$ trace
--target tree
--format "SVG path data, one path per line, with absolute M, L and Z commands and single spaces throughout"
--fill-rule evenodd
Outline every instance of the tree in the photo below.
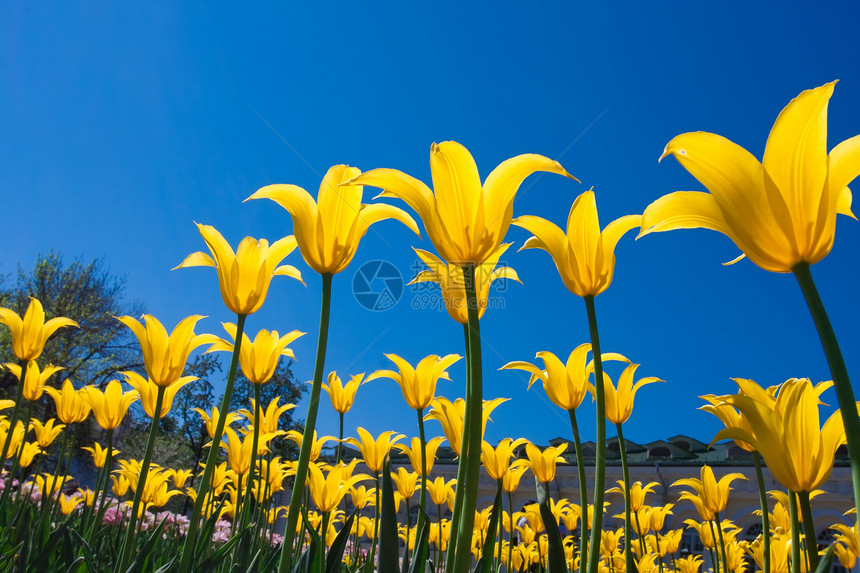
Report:
M 102 386 L 123 370 L 140 369 L 142 365 L 139 347 L 130 330 L 113 317 L 128 314 L 136 317 L 144 313 L 141 303 L 125 303 L 124 298 L 126 278 L 112 275 L 101 258 L 85 264 L 79 257 L 66 267 L 61 255 L 52 251 L 46 255 L 39 254 L 31 271 L 27 273 L 19 264 L 16 284 L 11 288 L 4 288 L 0 281 L 0 299 L 4 306 L 22 315 L 29 304 L 30 297 L 40 299 L 48 318 L 64 316 L 76 321 L 81 328 L 66 328 L 58 330 L 49 341 L 39 361 L 41 365 L 51 363 L 66 369 L 52 381 L 55 386 L 61 377 L 70 379 L 79 387 L 89 384 Z M 17 362 L 12 352 L 9 330 L 0 328 L 0 362 Z M 7 372 L 0 380 L 0 394 L 8 395 L 9 389 L 18 381 Z

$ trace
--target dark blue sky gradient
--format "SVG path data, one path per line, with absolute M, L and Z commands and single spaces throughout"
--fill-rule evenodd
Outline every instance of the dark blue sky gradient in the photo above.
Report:
M 429 183 L 430 143 L 453 138 L 471 149 L 483 178 L 502 160 L 529 151 L 558 159 L 582 184 L 549 174 L 528 178 L 516 199 L 515 214 L 536 214 L 563 225 L 575 196 L 594 185 L 602 224 L 628 213 L 640 213 L 650 202 L 671 191 L 702 188 L 674 159 L 656 163 L 667 141 L 681 132 L 700 130 L 720 133 L 760 156 L 776 114 L 800 91 L 840 78 L 830 105 L 829 147 L 860 132 L 860 72 L 856 36 L 860 5 L 836 1 L 823 8 L 782 3 L 620 3 L 464 6 L 457 2 L 255 6 L 244 10 L 227 3 L 156 3 L 128 7 L 105 1 L 80 6 L 9 3 L 0 8 L 0 176 L 5 228 L 0 236 L 0 273 L 11 273 L 53 247 L 68 257 L 103 258 L 113 272 L 128 276 L 128 294 L 171 327 L 188 313 L 209 315 L 198 329 L 223 334 L 218 321 L 232 319 L 220 300 L 215 273 L 209 269 L 170 270 L 189 253 L 206 248 L 192 222 L 215 225 L 234 246 L 246 235 L 276 239 L 292 231 L 289 215 L 271 201 L 240 202 L 264 184 L 293 182 L 316 194 L 321 177 L 331 164 L 398 168 Z M 768 273 L 745 261 L 723 268 L 738 252 L 726 237 L 702 230 L 653 235 L 634 242 L 632 232 L 619 244 L 614 285 L 596 300 L 603 346 L 642 364 L 639 373 L 668 381 L 642 389 L 625 435 L 642 444 L 684 432 L 707 442 L 720 426 L 710 415 L 697 411 L 699 394 L 731 392 L 733 375 L 772 384 L 790 377 L 830 378 L 817 337 L 794 277 Z M 483 321 L 485 397 L 511 397 L 493 416 L 487 439 L 524 436 L 539 443 L 570 434 L 567 416 L 550 404 L 539 387 L 526 392 L 526 376 L 495 369 L 547 349 L 563 357 L 588 338 L 584 304 L 565 289 L 548 254 L 510 249 L 504 261 L 518 271 L 525 285 L 507 284 L 502 307 L 488 311 Z M 412 309 L 415 293 L 407 289 L 396 308 L 373 314 L 357 304 L 350 291 L 354 273 L 363 262 L 385 258 L 410 279 L 417 272 L 411 246 L 433 249 L 396 222 L 382 222 L 367 234 L 352 265 L 336 278 L 327 368 L 343 375 L 392 367 L 382 353 L 396 352 L 414 363 L 427 354 L 463 353 L 462 328 L 439 309 Z M 813 270 L 854 377 L 860 377 L 860 306 L 856 294 L 860 225 L 840 216 L 834 251 Z M 288 261 L 302 269 L 308 287 L 278 276 L 263 309 L 249 319 L 248 328 L 308 331 L 295 345 L 298 377 L 312 378 L 321 282 L 295 252 Z M 365 426 L 374 435 L 388 428 L 416 436 L 415 418 L 394 382 L 380 381 L 362 387 L 346 427 Z M 465 371 L 461 360 L 437 391 L 450 398 L 463 395 Z M 594 437 L 594 410 L 587 399 L 578 416 L 586 440 Z M 336 434 L 336 416 L 324 397 L 319 430 Z M 518 248 L 529 235 L 513 227 L 506 238 Z

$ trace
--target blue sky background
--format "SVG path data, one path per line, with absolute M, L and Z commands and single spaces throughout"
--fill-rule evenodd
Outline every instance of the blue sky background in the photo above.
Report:
M 799 92 L 839 78 L 830 108 L 829 147 L 860 132 L 860 68 L 856 40 L 860 4 L 837 1 L 822 7 L 781 3 L 620 3 L 465 6 L 458 2 L 402 3 L 269 4 L 241 10 L 228 3 L 159 3 L 132 6 L 93 2 L 84 7 L 60 3 L 48 9 L 28 2 L 0 6 L 0 173 L 4 228 L 0 236 L 0 273 L 11 273 L 53 248 L 71 258 L 103 258 L 113 272 L 128 276 L 128 294 L 171 327 L 186 314 L 208 314 L 198 330 L 222 333 L 218 321 L 232 319 L 221 302 L 214 270 L 170 270 L 189 253 L 206 248 L 192 222 L 215 225 L 234 246 L 246 235 L 273 240 L 291 232 L 291 217 L 271 201 L 240 202 L 264 184 L 297 183 L 315 196 L 323 173 L 333 164 L 397 168 L 428 182 L 431 142 L 456 139 L 472 151 L 483 178 L 506 158 L 531 151 L 558 159 L 582 184 L 550 174 L 528 178 L 515 202 L 515 214 L 537 214 L 562 225 L 575 196 L 594 185 L 602 224 L 625 214 L 640 213 L 650 202 L 671 191 L 702 188 L 674 159 L 656 163 L 667 141 L 681 132 L 701 130 L 722 134 L 761 157 L 768 132 L 779 111 Z M 738 252 L 726 237 L 699 229 L 621 240 L 614 284 L 596 300 L 603 345 L 642 364 L 638 373 L 667 380 L 642 389 L 624 434 L 640 444 L 684 433 L 708 442 L 720 426 L 710 415 L 697 411 L 699 394 L 732 392 L 730 377 L 747 377 L 770 385 L 791 377 L 830 378 L 819 342 L 794 277 L 764 272 L 747 261 L 723 268 Z M 563 357 L 588 338 L 584 303 L 565 289 L 548 254 L 511 249 L 504 261 L 517 270 L 525 285 L 508 284 L 502 309 L 490 310 L 483 321 L 485 397 L 513 398 L 495 411 L 486 437 L 523 436 L 539 443 L 570 434 L 567 416 L 550 404 L 539 387 L 526 392 L 526 375 L 495 369 L 547 349 Z M 412 309 L 415 294 L 407 289 L 397 307 L 370 313 L 356 302 L 351 291 L 353 274 L 367 260 L 390 260 L 409 280 L 415 273 L 411 246 L 432 249 L 397 222 L 383 222 L 368 232 L 351 267 L 336 277 L 327 369 L 346 374 L 391 367 L 383 352 L 396 352 L 414 363 L 427 354 L 463 353 L 462 328 L 441 309 Z M 860 225 L 840 216 L 833 253 L 812 269 L 853 374 L 860 377 L 860 306 L 856 294 Z M 308 287 L 276 277 L 264 308 L 249 319 L 248 329 L 306 330 L 309 334 L 294 344 L 299 379 L 312 378 L 321 282 L 295 252 L 288 261 L 303 269 Z M 394 382 L 380 381 L 362 387 L 346 427 L 364 426 L 374 434 L 390 428 L 416 436 L 415 418 Z M 462 360 L 437 390 L 446 397 L 463 396 L 465 372 Z M 577 414 L 586 440 L 594 437 L 594 410 L 588 399 Z M 318 428 L 336 434 L 336 416 L 324 398 Z M 529 234 L 512 227 L 506 239 L 520 247 Z M 433 421 L 427 431 L 442 433 Z

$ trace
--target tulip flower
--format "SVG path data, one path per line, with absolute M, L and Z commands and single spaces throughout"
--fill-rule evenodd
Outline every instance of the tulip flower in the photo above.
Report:
M 411 472 L 403 467 L 399 467 L 396 472 L 391 472 L 391 477 L 396 489 L 404 499 L 408 501 L 414 494 L 418 486 L 420 474 L 416 472 Z
M 633 380 L 638 364 L 629 364 L 620 375 L 617 388 L 612 383 L 608 375 L 603 374 L 603 387 L 606 398 L 606 419 L 617 425 L 622 424 L 628 420 L 632 414 L 635 395 L 642 386 L 653 383 L 663 381 L 656 377 L 645 377 L 634 383 Z M 593 396 L 596 392 L 595 385 L 589 384 L 589 391 Z
M 831 526 L 837 533 L 834 536 L 834 540 L 838 543 L 836 547 L 836 553 L 841 565 L 848 570 L 852 570 L 856 559 L 860 558 L 860 538 L 858 538 L 858 529 L 856 521 L 853 526 L 838 523 Z
M 614 272 L 616 246 L 621 237 L 629 231 L 640 226 L 641 215 L 628 215 L 611 222 L 601 233 L 593 189 L 583 193 L 574 201 L 569 214 L 566 233 L 553 223 L 537 216 L 525 215 L 514 219 L 512 223 L 534 234 L 520 250 L 535 248 L 543 250 L 550 254 L 566 287 L 579 297 L 596 296 L 605 291 L 611 284 Z
M 226 444 L 223 440 L 220 446 L 226 450 L 230 467 L 238 476 L 243 476 L 249 472 L 251 468 L 253 437 L 252 435 L 246 435 L 244 439 L 240 438 L 233 428 L 226 427 L 223 435 L 226 436 Z M 266 434 L 259 437 L 262 446 L 266 447 L 267 443 L 275 436 L 272 434 Z
M 468 280 L 462 266 L 455 263 L 447 263 L 430 252 L 415 248 L 416 255 L 430 268 L 420 272 L 408 285 L 424 282 L 431 282 L 439 284 L 444 304 L 451 318 L 464 325 L 468 323 L 468 308 L 466 282 Z M 506 266 L 497 267 L 498 260 L 511 244 L 503 243 L 484 261 L 474 267 L 478 317 L 482 318 L 488 306 L 489 292 L 492 283 L 500 279 L 509 279 L 522 283 L 515 270 Z
M 36 455 L 44 453 L 37 442 L 27 442 L 22 445 L 20 452 L 19 461 L 18 463 L 21 468 L 28 468 L 32 463 Z
M 748 479 L 741 473 L 731 473 L 727 474 L 717 481 L 712 470 L 708 465 L 704 465 L 700 471 L 701 478 L 686 478 L 675 481 L 671 487 L 684 486 L 692 488 L 696 493 L 685 491 L 681 493 L 681 500 L 687 499 L 693 502 L 699 511 L 701 517 L 705 520 L 719 519 L 719 513 L 724 510 L 728 501 L 728 493 L 731 489 L 730 483 L 737 479 Z
M 84 447 L 81 449 L 88 451 L 92 455 L 95 468 L 104 468 L 107 457 L 109 448 L 104 448 L 96 441 L 92 447 Z M 118 454 L 120 450 L 113 450 L 112 454 Z
M 66 483 L 74 479 L 70 476 L 64 476 L 54 475 L 47 473 L 33 476 L 33 482 L 43 498 L 49 498 L 58 492 L 62 490 Z
M 353 178 L 349 183 L 375 186 L 383 189 L 382 197 L 396 197 L 401 199 L 418 213 L 434 246 L 445 261 L 461 264 L 470 263 L 477 265 L 486 260 L 500 245 L 511 222 L 513 202 L 517 190 L 526 177 L 538 171 L 552 172 L 574 179 L 558 162 L 539 155 L 529 154 L 517 156 L 502 163 L 489 175 L 482 186 L 474 160 L 466 148 L 455 142 L 450 141 L 431 145 L 430 164 L 435 193 L 421 181 L 394 169 L 375 169 Z
M 60 508 L 62 515 L 68 515 L 77 509 L 79 505 L 83 502 L 83 498 L 77 495 L 68 496 L 61 494 L 58 499 Z
M 378 438 L 374 439 L 370 433 L 362 427 L 357 428 L 360 439 L 350 437 L 345 440 L 348 443 L 359 449 L 361 453 L 365 463 L 370 470 L 376 473 L 381 472 L 386 457 L 394 444 L 405 437 L 403 434 L 397 434 L 392 431 L 387 431 L 380 434 Z
M 267 198 L 273 200 L 289 212 L 293 220 L 295 237 L 305 262 L 319 274 L 335 274 L 344 270 L 354 257 L 357 247 L 370 225 L 388 219 L 398 220 L 415 233 L 420 234 L 415 222 L 404 210 L 385 204 L 362 204 L 363 186 L 347 183 L 361 174 L 359 169 L 343 165 L 336 165 L 329 169 L 320 185 L 317 203 L 305 189 L 295 185 L 275 184 L 261 188 L 246 200 Z
M 215 431 L 220 415 L 217 407 L 213 406 L 211 415 L 199 408 L 193 408 L 192 410 L 198 413 L 201 417 L 204 423 L 204 425 L 210 438 L 214 438 Z M 242 415 L 236 412 L 229 412 L 226 414 L 225 427 L 229 427 L 233 422 L 242 418 Z
M 259 425 L 261 434 L 274 434 L 278 432 L 279 420 L 282 414 L 290 410 L 294 409 L 297 405 L 289 404 L 279 405 L 280 396 L 276 396 L 265 408 L 260 410 L 260 421 Z M 257 424 L 254 412 L 256 408 L 256 401 L 251 399 L 251 410 L 241 409 L 237 413 L 246 417 L 250 426 L 254 428 Z
M 324 436 L 318 439 L 317 438 L 317 434 L 315 429 L 311 442 L 309 452 L 309 458 L 312 463 L 319 458 L 322 448 L 326 442 L 338 440 L 333 436 Z M 302 433 L 295 430 L 291 430 L 286 433 L 286 438 L 293 441 L 301 448 L 304 442 L 304 436 Z
M 434 419 L 440 423 L 452 450 L 459 456 L 461 452 L 461 442 L 465 409 L 465 401 L 459 397 L 453 403 L 442 396 L 431 401 L 432 408 L 425 417 L 425 420 Z M 482 408 L 483 413 L 481 431 L 482 438 L 488 421 L 493 410 L 501 404 L 509 400 L 504 398 L 497 398 L 492 400 L 484 401 Z
M 134 390 L 123 392 L 122 385 L 118 380 L 112 380 L 107 383 L 104 392 L 93 386 L 87 386 L 83 388 L 85 398 L 89 403 L 98 424 L 105 430 L 114 429 L 119 426 L 126 415 L 129 408 L 139 397 L 138 392 Z
M 118 320 L 130 328 L 138 339 L 142 348 L 145 368 L 150 379 L 156 386 L 167 387 L 175 383 L 181 377 L 190 353 L 201 345 L 214 342 L 219 339 L 210 334 L 196 335 L 193 330 L 197 322 L 204 317 L 199 315 L 190 316 L 182 320 L 169 335 L 159 320 L 150 315 L 143 315 L 144 324 L 129 316 L 118 317 Z
M 326 514 L 336 509 L 347 492 L 357 483 L 371 478 L 363 473 L 347 477 L 343 474 L 344 466 L 333 466 L 325 476 L 321 469 L 315 464 L 310 464 L 309 469 L 309 486 L 311 497 L 320 512 Z
M 80 422 L 86 419 L 91 411 L 91 407 L 87 401 L 83 390 L 75 390 L 71 382 L 66 378 L 60 390 L 47 386 L 43 390 L 52 397 L 55 402 L 57 412 L 57 416 L 63 423 L 68 424 Z
M 243 331 L 239 355 L 241 369 L 246 378 L 253 384 L 262 384 L 269 381 L 274 374 L 281 356 L 286 356 L 295 360 L 295 355 L 288 345 L 306 333 L 295 330 L 282 336 L 276 331 L 270 331 L 263 329 L 258 332 L 253 342 Z M 206 352 L 223 351 L 234 352 L 234 343 L 223 339 L 216 339 Z M 234 342 L 237 335 L 237 325 L 230 323 L 221 323 Z
M 530 443 L 526 443 L 526 453 L 528 457 L 530 469 L 538 481 L 545 484 L 555 480 L 556 466 L 557 462 L 566 463 L 566 461 L 561 454 L 566 450 L 568 444 L 564 443 L 558 446 L 550 446 L 542 451 Z
M 170 386 L 166 387 L 160 387 L 150 379 L 147 379 L 135 372 L 129 371 L 123 373 L 126 378 L 127 383 L 131 385 L 137 392 L 145 413 L 151 418 L 156 419 L 155 410 L 159 393 L 163 392 L 163 398 L 160 410 L 157 419 L 165 417 L 170 411 L 176 394 L 181 388 L 187 384 L 197 380 L 199 378 L 192 376 L 185 376 L 178 379 Z
M 462 358 L 455 354 L 450 354 L 440 358 L 438 355 L 431 355 L 423 358 L 414 369 L 406 360 L 395 354 L 384 355 L 398 367 L 398 373 L 391 370 L 380 370 L 375 372 L 368 377 L 368 381 L 379 378 L 390 378 L 399 384 L 405 400 L 411 409 L 422 410 L 428 407 L 434 398 L 437 381 L 441 379 L 450 380 L 447 369 Z
M 364 377 L 364 373 L 351 376 L 350 380 L 344 385 L 335 370 L 328 375 L 328 384 L 323 384 L 321 388 L 328 393 L 333 408 L 341 415 L 345 414 L 352 408 L 358 388 L 362 383 Z
M 40 371 L 39 367 L 35 360 L 27 361 L 22 389 L 22 397 L 29 401 L 35 401 L 41 398 L 48 380 L 54 373 L 64 369 L 50 364 Z M 22 367 L 13 363 L 5 363 L 4 365 L 20 382 Z
M 43 424 L 39 419 L 32 418 L 30 422 L 30 428 L 34 430 L 36 441 L 41 448 L 46 449 L 51 445 L 60 434 L 65 426 L 64 424 L 55 424 L 56 419 L 52 418 Z
M 527 443 L 526 438 L 520 438 L 516 440 L 509 438 L 503 438 L 494 449 L 489 443 L 482 441 L 482 455 L 481 460 L 484 467 L 491 479 L 498 481 L 503 479 L 505 474 L 510 470 L 511 460 L 517 447 Z M 526 460 L 517 460 L 519 466 L 524 464 Z
M 71 326 L 79 327 L 76 322 L 68 318 L 62 317 L 52 318 L 46 322 L 43 307 L 39 300 L 31 297 L 29 305 L 22 318 L 16 313 L 10 309 L 0 307 L 0 324 L 4 324 L 10 329 L 12 340 L 12 349 L 18 359 L 23 362 L 37 359 L 42 353 L 48 338 L 60 328 Z
M 419 438 L 412 438 L 409 445 L 399 443 L 394 445 L 395 448 L 407 455 L 414 471 L 420 474 L 423 472 L 428 475 L 431 473 L 437 456 L 436 453 L 439 447 L 446 439 L 438 435 L 426 442 L 426 449 L 423 456 L 421 442 Z M 424 458 L 424 470 L 422 470 L 422 457 Z

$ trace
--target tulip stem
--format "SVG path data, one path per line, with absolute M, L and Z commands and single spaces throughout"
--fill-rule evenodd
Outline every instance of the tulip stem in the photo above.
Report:
M 313 445 L 315 426 L 318 410 L 322 381 L 324 372 L 331 304 L 332 281 L 333 275 L 329 273 L 322 273 L 322 294 L 317 351 L 313 381 L 298 462 L 294 479 L 278 570 L 281 573 L 286 573 L 289 569 L 291 558 L 290 551 L 295 533 L 301 506 L 302 496 L 307 475 L 311 451 Z
M 461 445 L 461 454 L 460 465 L 465 465 L 465 482 L 456 484 L 458 493 L 462 491 L 463 503 L 458 516 L 455 512 L 454 521 L 459 521 L 453 567 L 454 572 L 466 571 L 470 568 L 471 556 L 471 544 L 477 501 L 481 451 L 483 398 L 482 389 L 482 362 L 478 299 L 476 293 L 476 265 L 467 263 L 463 268 L 468 318 L 467 333 L 467 373 L 466 412 L 464 422 L 464 441 Z M 465 428 L 468 428 L 469 435 L 465 437 Z
M 596 419 L 596 439 L 593 516 L 590 540 L 589 544 L 592 550 L 589 556 L 588 573 L 597 573 L 599 569 L 599 562 L 600 552 L 593 548 L 600 548 L 603 516 L 603 506 L 605 491 L 606 436 L 605 401 L 605 393 L 603 383 L 603 372 L 598 330 L 594 301 L 594 294 L 583 297 L 587 312 L 594 365 L 595 383 Z M 583 511 L 587 517 L 587 507 Z
M 768 505 L 760 455 L 757 451 L 753 451 L 752 454 L 755 464 L 762 515 L 763 559 L 763 573 L 770 573 L 771 567 L 770 541 L 769 509 Z
M 26 378 L 26 370 L 28 361 L 24 360 L 19 360 L 20 372 L 18 388 L 12 413 L 9 419 L 9 424 L 8 428 L 0 456 L 0 474 L 2 472 L 15 430 L 19 415 L 20 407 L 23 401 L 23 394 L 24 382 Z M 12 481 L 14 478 L 14 469 L 8 473 L 8 481 L 0 499 L 0 509 L 4 506 L 10 490 L 12 489 Z
M 423 417 L 424 413 L 424 409 L 417 409 L 420 448 L 421 478 L 421 488 L 419 494 L 419 512 L 415 531 L 420 532 L 422 526 L 426 520 L 426 497 L 427 475 L 426 448 L 426 441 L 424 423 Z M 416 537 L 416 542 L 413 554 L 413 560 L 419 557 L 420 546 Z
M 234 347 L 218 419 L 203 474 L 201 478 L 188 529 L 182 551 L 182 559 L 180 564 L 179 571 L 189 571 L 191 567 L 191 561 L 196 552 L 196 540 L 201 518 L 202 510 L 211 486 L 212 475 L 215 469 L 220 451 L 220 445 L 229 408 L 238 367 L 240 350 L 245 325 L 246 315 L 238 314 Z
M 830 370 L 837 396 L 845 430 L 848 453 L 851 466 L 855 507 L 860 508 L 860 420 L 854 394 L 846 366 L 834 331 L 812 277 L 809 263 L 799 262 L 792 269 L 804 296 L 817 329 Z
M 261 420 L 260 389 L 260 384 L 254 383 L 254 423 L 248 480 L 246 485 L 246 489 L 244 503 L 242 509 L 242 516 L 241 525 L 243 529 L 247 526 L 250 520 L 250 507 L 253 496 L 253 483 L 255 479 L 255 469 L 259 439 Z M 262 493 L 258 487 L 258 493 Z M 257 525 L 259 530 L 259 523 Z
M 336 451 L 336 465 L 339 465 L 341 461 L 342 451 L 342 446 L 344 431 L 344 413 L 339 413 L 339 430 L 338 443 Z
M 140 503 L 144 491 L 153 449 L 158 432 L 158 428 L 166 387 L 158 386 L 155 406 L 151 423 L 149 436 L 136 487 L 130 514 L 128 526 L 120 555 L 118 572 L 123 572 L 128 569 L 132 555 L 132 545 L 134 545 L 135 527 L 137 520 Z
M 789 490 L 788 493 L 790 520 L 791 518 L 791 573 L 801 573 L 801 568 L 800 561 L 801 557 L 800 542 L 800 527 L 798 515 L 797 501 L 795 493 Z
M 110 478 L 112 463 L 113 428 L 106 429 L 107 447 L 106 459 L 104 465 L 104 481 L 101 490 L 98 507 L 96 514 L 95 520 L 91 527 L 90 534 L 100 525 L 102 521 L 107 508 L 106 504 L 106 500 Z M 96 495 L 99 494 L 97 490 Z
M 715 573 L 720 573 L 720 558 L 719 551 L 716 546 L 717 542 L 717 537 L 714 526 L 714 520 L 709 520 L 708 522 L 711 534 L 711 540 L 713 547 L 710 551 L 712 560 L 714 565 L 714 569 Z M 728 573 L 726 570 L 724 573 Z
M 622 466 L 622 472 L 624 484 L 624 549 L 625 555 L 626 571 L 635 571 L 635 562 L 631 547 L 632 543 L 632 531 L 630 491 L 631 487 L 628 464 L 626 457 L 626 444 L 623 436 L 622 423 L 616 423 L 618 443 Z M 644 550 L 641 555 L 645 557 Z
M 816 571 L 818 564 L 818 548 L 810 502 L 810 492 L 802 491 L 797 493 L 801 512 L 805 538 L 806 551 L 809 564 L 808 571 Z
M 464 459 L 471 430 L 470 425 L 464 421 L 462 430 L 457 474 L 456 478 L 454 502 L 451 514 L 448 546 L 445 553 L 445 566 L 444 573 L 453 573 L 459 529 L 459 517 L 463 503 L 464 493 L 460 486 L 466 484 L 466 466 Z M 471 362 L 471 354 L 469 328 L 467 323 L 464 327 L 465 353 L 467 368 L 467 380 L 469 373 L 468 367 Z M 467 409 L 466 420 L 469 414 Z
M 729 571 L 728 564 L 726 548 L 724 540 L 721 522 L 721 518 L 719 512 L 715 512 L 715 520 L 719 543 L 720 543 L 721 559 L 722 559 L 723 569 L 726 573 Z
M 588 518 L 587 511 L 588 504 L 587 493 L 587 484 L 582 452 L 581 441 L 576 418 L 575 410 L 569 410 L 569 414 L 572 432 L 574 439 L 575 453 L 577 465 L 579 482 L 581 514 L 580 518 L 581 524 L 580 561 L 580 573 L 585 573 L 588 560 L 588 528 L 586 524 Z

